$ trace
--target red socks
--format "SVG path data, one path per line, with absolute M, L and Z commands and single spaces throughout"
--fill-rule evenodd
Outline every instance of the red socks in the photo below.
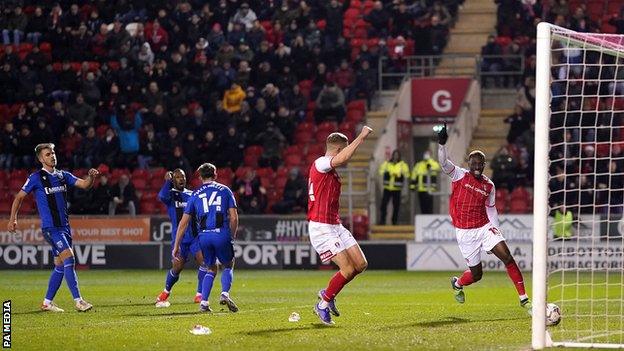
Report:
M 517 262 L 513 261 L 506 265 L 507 272 L 510 278 L 516 287 L 517 291 L 520 296 L 526 295 L 523 278 L 523 276 L 516 263 Z
M 325 291 L 323 295 L 323 300 L 328 302 L 335 298 L 335 297 L 349 281 L 350 281 L 354 278 L 349 279 L 345 278 L 339 270 L 334 276 L 330 279 L 329 284 Z
M 470 270 L 466 270 L 458 280 L 459 285 L 462 286 L 467 286 L 473 283 L 474 281 L 473 276 Z

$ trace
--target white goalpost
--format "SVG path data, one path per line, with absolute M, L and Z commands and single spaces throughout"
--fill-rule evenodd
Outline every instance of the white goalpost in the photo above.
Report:
M 534 203 L 532 347 L 537 350 L 545 347 L 624 348 L 624 219 L 623 214 L 624 200 L 624 36 L 576 32 L 545 23 L 539 23 L 537 34 Z M 555 303 L 560 307 L 562 314 L 561 323 L 555 326 L 546 326 L 546 303 Z

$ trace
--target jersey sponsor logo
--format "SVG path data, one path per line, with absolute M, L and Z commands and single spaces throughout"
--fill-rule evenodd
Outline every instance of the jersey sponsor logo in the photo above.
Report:
M 487 194 L 485 190 L 482 190 L 477 188 L 470 184 L 467 183 L 463 185 L 465 186 L 465 187 L 472 190 L 477 192 L 485 196 L 487 196 Z M 485 186 L 484 187 L 485 189 Z
M 175 201 L 174 204 L 175 207 L 178 208 L 185 208 L 187 204 L 187 202 L 177 201 Z
M 44 187 L 44 192 L 49 195 L 50 194 L 52 194 L 62 192 L 66 192 L 67 190 L 67 186 L 65 185 L 60 185 L 62 186 L 48 187 Z

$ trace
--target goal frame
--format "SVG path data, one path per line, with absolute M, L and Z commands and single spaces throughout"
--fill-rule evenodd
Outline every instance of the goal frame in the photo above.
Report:
M 549 133 L 551 109 L 551 55 L 551 39 L 557 35 L 552 33 L 551 29 L 560 28 L 568 32 L 575 32 L 542 21 L 537 27 L 536 49 L 537 55 L 536 65 L 535 140 L 534 170 L 533 239 L 532 296 L 533 301 L 531 334 L 532 338 L 532 349 L 540 350 L 546 347 L 606 348 L 613 349 L 624 349 L 624 345 L 620 344 L 569 342 L 553 342 L 546 328 L 546 317 L 548 265 L 548 221 L 549 209 L 548 205 L 549 157 Z M 577 42 L 587 48 L 594 48 L 603 52 L 611 52 L 618 56 L 623 53 L 605 43 L 605 47 L 597 44 L 566 37 L 567 42 Z

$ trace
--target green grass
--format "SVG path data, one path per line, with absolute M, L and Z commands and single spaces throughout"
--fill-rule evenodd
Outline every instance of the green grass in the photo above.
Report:
M 343 316 L 335 318 L 336 326 L 330 327 L 322 326 L 311 311 L 318 289 L 325 285 L 332 271 L 236 271 L 232 295 L 241 310 L 235 314 L 223 312 L 216 302 L 220 285 L 217 278 L 211 299 L 214 314 L 197 314 L 198 305 L 192 303 L 196 282 L 196 274 L 190 270 L 184 271 L 171 296 L 171 308 L 155 309 L 153 302 L 164 281 L 165 271 L 78 271 L 83 296 L 96 307 L 88 313 L 77 313 L 64 283 L 54 301 L 67 311 L 62 314 L 42 313 L 38 309 L 47 286 L 49 271 L 0 271 L 0 299 L 12 298 L 13 320 L 13 349 L 102 350 L 208 349 L 239 350 L 368 350 L 372 349 L 399 350 L 415 349 L 460 350 L 527 350 L 530 345 L 530 319 L 519 306 L 515 291 L 505 273 L 487 272 L 481 282 L 466 289 L 467 301 L 463 306 L 455 303 L 449 284 L 450 273 L 433 273 L 382 271 L 367 271 L 346 287 L 336 300 Z M 196 323 L 212 328 L 213 334 L 206 336 L 194 336 L 188 332 Z M 291 311 L 302 315 L 299 323 L 287 322 Z

